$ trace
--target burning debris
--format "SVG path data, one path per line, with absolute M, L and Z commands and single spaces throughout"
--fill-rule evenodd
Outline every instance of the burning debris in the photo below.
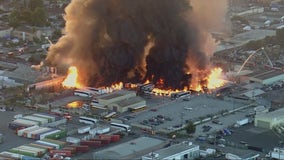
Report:
M 210 79 L 210 65 L 209 60 L 214 50 L 208 50 L 208 46 L 212 46 L 213 41 L 209 34 L 203 31 L 207 27 L 200 27 L 202 23 L 199 23 L 197 13 L 188 0 L 111 0 L 72 0 L 66 9 L 66 14 L 65 18 L 66 22 L 65 35 L 55 44 L 51 46 L 46 60 L 48 65 L 58 65 L 66 63 L 75 67 L 71 67 L 68 75 L 63 85 L 67 87 L 79 87 L 78 84 L 82 84 L 90 86 L 109 86 L 121 82 L 131 82 L 135 83 L 142 82 L 151 81 L 154 85 L 167 90 L 199 89 L 201 90 Z M 194 0 L 194 4 L 200 1 Z M 156 92 L 164 92 L 162 89 Z

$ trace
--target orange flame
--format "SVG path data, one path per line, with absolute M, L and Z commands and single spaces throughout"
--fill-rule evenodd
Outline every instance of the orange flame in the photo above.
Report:
M 210 74 L 207 78 L 207 88 L 210 89 L 215 89 L 220 87 L 224 85 L 225 83 L 225 82 L 222 78 L 221 80 L 222 73 L 222 69 L 220 68 L 216 68 L 212 69 Z
M 124 83 L 120 82 L 119 83 L 111 85 L 111 88 L 114 90 L 121 90 L 123 88 L 123 84 Z
M 76 67 L 75 66 L 71 66 L 70 68 L 69 66 L 68 73 L 68 74 L 64 81 L 62 83 L 63 87 L 72 88 L 81 88 L 81 84 L 78 81 L 78 71 Z

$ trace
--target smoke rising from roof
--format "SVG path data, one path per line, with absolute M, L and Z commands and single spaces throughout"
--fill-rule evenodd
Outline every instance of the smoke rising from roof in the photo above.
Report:
M 209 63 L 208 50 L 212 55 L 213 51 L 207 44 L 215 45 L 213 39 L 204 31 L 211 27 L 209 20 L 207 25 L 202 24 L 200 20 L 205 15 L 199 16 L 204 9 L 200 7 L 199 0 L 193 0 L 193 9 L 189 0 L 82 0 L 72 0 L 65 10 L 66 14 L 65 18 L 66 22 L 65 30 L 66 34 L 60 38 L 58 42 L 49 49 L 49 53 L 46 60 L 49 65 L 56 65 L 69 63 L 78 67 L 80 76 L 83 83 L 91 85 L 107 85 L 121 81 L 143 81 L 148 79 L 157 84 L 163 78 L 165 88 L 178 88 L 183 87 L 189 77 L 185 74 L 189 72 L 193 73 L 196 70 L 205 70 Z M 211 0 L 202 0 L 202 3 L 206 1 L 211 5 Z

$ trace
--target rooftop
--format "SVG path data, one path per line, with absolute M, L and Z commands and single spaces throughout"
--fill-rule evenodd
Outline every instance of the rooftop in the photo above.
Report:
M 257 117 L 264 117 L 268 119 L 271 119 L 279 117 L 284 116 L 284 108 L 283 108 L 270 112 L 266 113 L 257 115 Z
M 138 156 L 139 152 L 142 152 L 146 150 L 151 150 L 151 148 L 156 147 L 163 144 L 165 142 L 163 141 L 158 139 L 147 137 L 140 137 L 138 138 L 121 144 L 111 147 L 105 149 L 94 153 L 93 158 L 96 159 L 125 159 L 131 155 L 136 155 L 136 157 Z M 143 155 L 142 153 L 141 157 Z
M 284 74 L 284 72 L 280 70 L 267 70 L 269 71 L 255 72 L 254 72 L 248 75 L 248 77 L 251 77 L 263 80 L 278 76 Z
M 131 94 L 135 92 L 124 90 L 118 90 L 120 91 L 116 91 L 110 94 L 108 94 L 97 97 L 97 99 L 109 100 L 115 98 L 121 97 L 127 94 Z
M 174 145 L 173 145 L 169 147 L 153 152 L 157 154 L 158 154 L 158 159 L 164 159 L 168 157 L 181 152 L 199 147 L 198 145 L 193 145 L 193 144 L 191 145 L 183 143 L 178 144 Z M 147 156 L 153 156 L 149 154 L 150 155 L 144 155 Z
M 140 103 L 142 101 L 146 101 L 144 99 L 138 96 L 134 97 L 132 97 L 127 99 L 116 102 L 116 104 L 123 107 L 124 106 L 128 106 L 133 104 Z

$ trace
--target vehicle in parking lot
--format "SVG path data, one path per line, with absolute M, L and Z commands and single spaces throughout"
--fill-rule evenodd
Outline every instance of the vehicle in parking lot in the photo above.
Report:
M 156 112 L 158 110 L 155 108 L 150 109 L 151 111 Z
M 215 119 L 211 121 L 213 122 L 211 123 L 222 125 L 224 123 L 220 122 L 220 120 L 216 119 Z
M 240 144 L 247 145 L 247 142 L 243 141 L 240 141 Z

